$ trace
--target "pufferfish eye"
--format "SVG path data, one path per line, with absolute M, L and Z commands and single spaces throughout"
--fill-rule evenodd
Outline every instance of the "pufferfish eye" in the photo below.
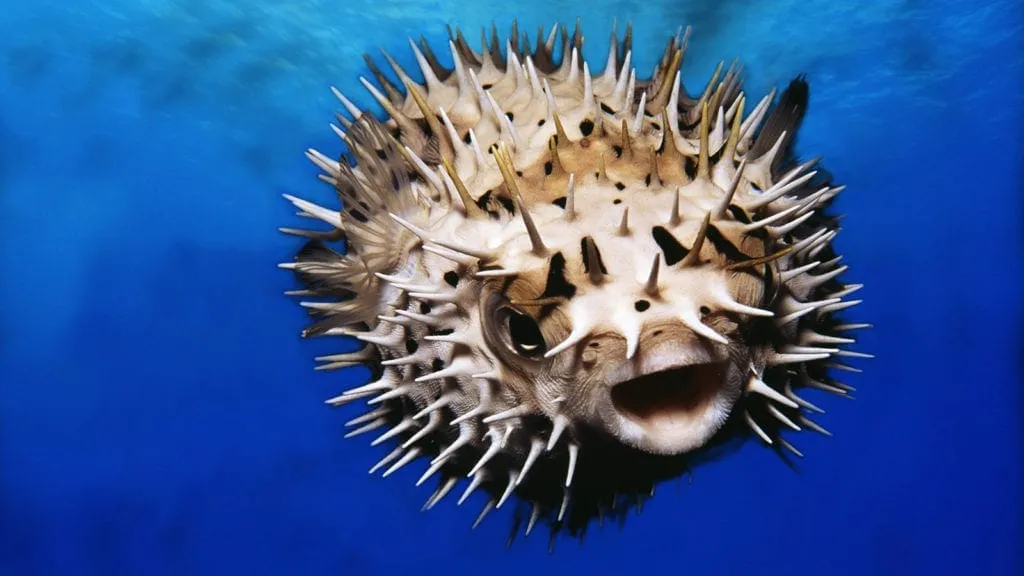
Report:
M 537 322 L 532 317 L 507 307 L 506 312 L 507 316 L 506 324 L 511 346 L 516 353 L 522 356 L 532 358 L 542 356 L 547 350 L 546 344 Z

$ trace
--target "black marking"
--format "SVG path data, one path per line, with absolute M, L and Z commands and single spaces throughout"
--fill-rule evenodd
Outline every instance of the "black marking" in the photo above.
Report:
M 472 140 L 469 132 L 467 132 L 465 136 L 462 139 L 465 144 L 470 145 L 472 144 Z
M 650 308 L 650 302 L 646 300 L 643 299 L 635 301 L 634 307 L 637 312 L 644 312 Z
M 544 165 L 544 169 L 545 175 L 550 175 L 553 171 L 553 165 L 552 161 L 547 161 Z
M 583 136 L 586 137 L 590 135 L 593 131 L 595 127 L 594 121 L 587 119 L 584 120 L 579 123 L 579 128 Z
M 493 85 L 492 83 L 486 83 L 482 85 L 482 89 L 485 90 L 487 90 L 494 86 Z
M 349 214 L 358 221 L 362 223 L 365 223 L 369 221 L 369 218 L 362 212 L 358 210 L 348 210 Z
M 701 315 L 705 315 L 710 314 L 711 311 L 709 307 L 705 306 L 701 306 L 699 309 Z
M 446 283 L 453 287 L 457 287 L 459 279 L 458 275 L 453 271 L 447 271 L 443 277 Z
M 378 158 L 382 160 L 387 160 L 387 155 L 385 150 L 381 149 L 376 149 L 375 152 Z
M 622 203 L 622 199 L 620 198 L 616 198 L 613 200 L 613 204 L 617 205 Z
M 493 190 L 488 190 L 484 193 L 476 200 L 476 204 L 482 209 L 486 211 L 490 202 L 491 197 L 493 193 Z
M 541 119 L 537 122 L 537 126 L 539 127 L 543 126 L 546 122 L 546 119 Z
M 689 254 L 689 249 L 685 248 L 668 230 L 661 226 L 656 226 L 652 228 L 652 236 L 662 251 L 667 265 L 670 266 L 675 265 Z
M 515 206 L 512 200 L 508 197 L 504 195 L 496 195 L 495 198 L 510 215 L 515 215 Z
M 696 160 L 691 157 L 687 156 L 684 159 L 684 171 L 688 177 L 692 179 L 696 177 L 698 168 Z
M 586 236 L 581 239 L 581 254 L 585 272 L 589 274 L 593 264 L 589 260 L 587 245 L 589 243 L 593 245 L 593 250 L 597 258 L 596 264 L 603 275 L 608 273 L 596 243 L 592 237 Z
M 433 371 L 438 371 L 444 368 L 444 361 L 439 358 L 435 358 L 432 362 L 431 366 Z
M 617 145 L 613 145 L 612 147 L 614 152 L 615 152 L 617 158 L 619 158 L 622 156 L 623 150 L 622 146 Z
M 509 121 L 514 121 L 514 116 L 513 112 L 506 112 L 505 114 Z
M 726 208 L 730 212 L 734 219 L 744 224 L 750 224 L 751 220 L 744 210 L 739 206 L 731 204 Z
M 645 186 L 649 187 L 651 183 L 652 179 L 652 174 L 648 173 L 645 178 Z
M 425 302 L 421 302 L 419 307 L 420 309 L 420 313 L 423 314 L 429 314 L 431 310 L 431 307 L 429 303 Z
M 607 114 L 614 115 L 618 113 L 606 104 L 602 102 L 600 105 L 600 109 Z
M 616 182 L 615 185 L 616 188 L 621 191 L 622 190 L 623 190 L 627 187 L 621 182 Z
M 408 354 L 414 354 L 418 349 L 418 342 L 414 339 L 410 338 L 406 340 L 405 345 Z
M 565 269 L 566 261 L 562 253 L 558 252 L 551 257 L 545 288 L 540 298 L 559 297 L 570 299 L 575 295 L 577 289 L 576 286 L 567 281 L 565 275 Z
M 556 198 L 552 203 L 562 208 L 563 209 L 565 209 L 567 204 L 567 197 L 563 196 L 563 197 Z
M 706 236 L 718 252 L 722 254 L 731 261 L 736 262 L 746 261 L 751 259 L 751 257 L 743 253 L 727 239 L 722 234 L 714 225 L 708 225 L 706 232 Z

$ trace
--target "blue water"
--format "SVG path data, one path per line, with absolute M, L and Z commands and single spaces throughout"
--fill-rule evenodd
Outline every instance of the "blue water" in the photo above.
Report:
M 0 15 L 0 574 L 196 575 L 560 574 L 1024 574 L 1024 498 L 1021 351 L 1024 10 L 1017 1 L 629 1 L 417 2 L 359 3 L 198 0 L 99 0 L 90 2 L 1 0 Z M 860 347 L 879 356 L 846 381 L 858 388 L 856 401 L 816 396 L 835 438 L 803 434 L 796 440 L 806 457 L 795 472 L 757 444 L 697 471 L 692 483 L 668 484 L 623 530 L 612 525 L 590 532 L 584 546 L 562 541 L 550 557 L 543 532 L 504 550 L 509 516 L 496 513 L 471 532 L 480 501 L 418 512 L 432 488 L 411 486 L 422 470 L 413 465 L 383 481 L 365 472 L 383 453 L 360 439 L 340 439 L 344 416 L 321 402 L 365 373 L 314 374 L 312 356 L 338 349 L 338 342 L 300 342 L 303 313 L 280 293 L 294 284 L 275 264 L 289 259 L 297 243 L 275 231 L 295 221 L 280 192 L 327 198 L 301 151 L 310 146 L 337 153 L 330 129 L 333 84 L 369 104 L 356 79 L 367 72 L 359 55 L 382 46 L 410 65 L 406 34 L 443 42 L 445 22 L 467 27 L 471 42 L 493 18 L 504 32 L 516 15 L 527 31 L 584 16 L 587 56 L 603 64 L 612 18 L 634 22 L 634 62 L 646 73 L 679 24 L 695 27 L 683 75 L 689 87 L 701 86 L 720 58 L 746 63 L 748 93 L 757 96 L 805 71 L 811 84 L 811 107 L 798 143 L 801 156 L 819 155 L 847 189 L 837 207 L 848 215 L 837 245 L 851 266 L 849 281 L 866 283 L 857 317 L 876 323 Z

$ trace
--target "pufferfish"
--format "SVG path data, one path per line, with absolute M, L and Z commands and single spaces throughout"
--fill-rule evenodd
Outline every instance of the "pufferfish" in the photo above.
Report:
M 856 370 L 841 359 L 868 356 L 848 349 L 851 332 L 869 325 L 840 322 L 836 314 L 859 303 L 847 298 L 861 287 L 839 280 L 847 269 L 831 245 L 840 228 L 826 208 L 841 191 L 816 158 L 798 163 L 791 149 L 810 97 L 805 77 L 794 78 L 775 103 L 775 89 L 751 106 L 741 88 L 741 66 L 720 64 L 702 91 L 693 96 L 681 85 L 680 70 L 690 31 L 672 36 L 650 79 L 640 79 L 631 64 L 631 25 L 621 40 L 613 27 L 606 65 L 598 75 L 582 57 L 583 40 L 578 21 L 572 37 L 564 27 L 540 28 L 534 48 L 514 23 L 503 47 L 494 27 L 477 52 L 459 31 L 448 30 L 451 66 L 442 65 L 426 41 L 409 41 L 423 80 L 419 81 L 384 51 L 397 83 L 366 58 L 376 83 L 360 78 L 387 118 L 364 112 L 337 89 L 332 90 L 345 110 L 331 126 L 349 151 L 347 157 L 306 152 L 338 197 L 336 209 L 286 195 L 302 215 L 327 223 L 326 230 L 281 229 L 308 240 L 287 267 L 306 288 L 295 292 L 313 320 L 302 335 L 355 338 L 365 346 L 357 351 L 320 357 L 323 371 L 365 364 L 373 380 L 326 401 L 332 406 L 366 402 L 346 437 L 377 431 L 371 445 L 387 445 L 383 458 L 370 469 L 386 476 L 417 461 L 424 469 L 416 484 L 432 481 L 436 487 L 423 508 L 432 508 L 462 482 L 460 505 L 476 492 L 486 495 L 477 523 L 491 510 L 513 502 L 516 534 L 524 518 L 528 535 L 538 521 L 577 536 L 594 520 L 640 508 L 660 481 L 676 478 L 723 446 L 754 437 L 780 454 L 802 455 L 783 434 L 807 430 L 830 434 L 807 416 L 822 410 L 796 393 L 815 388 L 844 396 L 853 389 L 830 376 L 832 369 Z

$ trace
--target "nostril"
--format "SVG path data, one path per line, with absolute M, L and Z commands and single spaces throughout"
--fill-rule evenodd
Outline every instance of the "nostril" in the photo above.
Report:
M 701 306 L 699 310 L 702 315 L 707 315 L 711 313 L 711 311 L 709 307 L 705 306 Z

